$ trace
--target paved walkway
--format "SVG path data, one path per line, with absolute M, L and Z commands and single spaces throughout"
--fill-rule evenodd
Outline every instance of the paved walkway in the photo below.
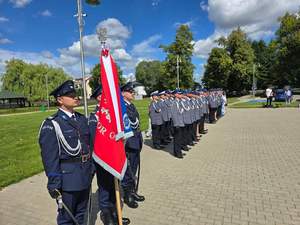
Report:
M 183 160 L 174 158 L 168 151 L 162 151 L 152 150 L 148 145 L 150 140 L 146 140 L 142 155 L 142 165 L 140 191 L 146 197 L 146 201 L 140 204 L 138 209 L 124 208 L 124 215 L 131 218 L 131 225 L 224 225 L 228 224 L 255 225 L 300 225 L 300 109 L 283 109 L 229 109 L 228 114 L 215 125 L 208 125 L 209 131 L 198 144 L 189 151 Z M 43 173 L 3 189 L 0 193 L 0 225 L 55 225 L 55 202 L 49 198 L 45 188 L 46 180 Z M 97 216 L 96 193 L 93 193 L 94 212 L 93 221 L 97 225 L 102 224 Z

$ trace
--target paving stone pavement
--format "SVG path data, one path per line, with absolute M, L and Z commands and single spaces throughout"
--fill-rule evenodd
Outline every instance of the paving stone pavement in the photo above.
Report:
M 130 209 L 125 206 L 123 212 L 124 216 L 129 217 L 132 225 L 239 225 L 300 225 L 300 109 L 229 109 L 227 115 L 214 125 L 207 125 L 209 133 L 203 136 L 201 141 L 188 152 L 183 160 L 177 159 L 170 154 L 171 145 L 164 151 L 152 150 L 150 140 L 146 139 L 142 154 L 142 161 L 140 193 L 146 196 L 146 201 L 140 204 L 138 209 Z M 30 224 L 55 225 L 56 204 L 48 195 L 45 187 L 46 183 L 45 175 L 41 173 L 16 184 L 11 185 L 0 191 L 0 225 L 25 225 Z M 94 181 L 93 190 L 93 209 L 92 224 L 102 224 L 99 219 L 97 204 L 96 185 Z

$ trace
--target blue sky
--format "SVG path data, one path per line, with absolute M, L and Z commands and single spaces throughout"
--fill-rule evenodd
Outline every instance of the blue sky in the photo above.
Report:
M 177 27 L 181 24 L 188 24 L 193 33 L 195 43 L 193 61 L 196 67 L 194 74 L 195 79 L 199 81 L 210 50 L 216 46 L 215 40 L 222 35 L 226 36 L 235 28 L 240 25 L 251 39 L 263 39 L 268 40 L 274 36 L 274 32 L 278 26 L 277 18 L 288 11 L 293 13 L 299 10 L 300 0 L 190 0 L 102 0 L 101 5 L 94 7 L 83 4 L 84 11 L 87 15 L 84 28 L 84 43 L 86 58 L 86 70 L 87 74 L 98 61 L 100 45 L 97 38 L 96 29 L 105 26 L 108 30 L 108 44 L 117 63 L 121 66 L 125 76 L 134 74 L 137 63 L 143 60 L 164 60 L 165 54 L 157 47 L 161 44 L 169 44 L 174 40 Z M 73 16 L 77 11 L 76 0 L 0 0 L 0 74 L 4 71 L 5 61 L 14 58 L 19 58 L 31 63 L 47 63 L 56 67 L 62 67 L 66 72 L 75 77 L 80 77 L 79 48 L 79 37 L 77 20 Z

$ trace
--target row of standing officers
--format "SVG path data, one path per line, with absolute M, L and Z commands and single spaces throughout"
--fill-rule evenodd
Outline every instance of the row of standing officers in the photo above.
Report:
M 74 110 L 79 104 L 73 81 L 68 80 L 55 89 L 50 94 L 54 96 L 58 105 L 58 110 L 54 115 L 50 116 L 44 120 L 40 128 L 39 135 L 39 142 L 42 160 L 46 175 L 48 179 L 47 186 L 48 191 L 51 197 L 57 201 L 58 206 L 57 225 L 81 225 L 85 223 L 84 218 L 88 208 L 90 197 L 91 184 L 94 174 L 96 173 L 98 188 L 98 203 L 100 211 L 100 217 L 105 225 L 113 225 L 118 224 L 116 209 L 116 199 L 114 187 L 114 177 L 92 160 L 93 145 L 98 118 L 95 112 L 100 108 L 97 104 L 95 111 L 91 113 L 89 119 Z M 137 193 L 137 179 L 136 175 L 139 169 L 140 155 L 143 141 L 139 124 L 139 115 L 135 107 L 132 103 L 134 96 L 134 85 L 130 82 L 121 87 L 122 94 L 124 98 L 127 112 L 134 135 L 126 141 L 125 148 L 128 164 L 124 177 L 121 183 L 123 194 L 124 203 L 133 208 L 138 208 L 138 202 L 142 202 L 146 199 Z M 101 88 L 97 88 L 91 97 L 93 97 L 99 101 L 101 98 Z M 124 225 L 131 223 L 129 218 L 121 218 Z
M 191 91 L 176 90 L 172 91 L 164 91 L 160 92 L 156 91 L 150 94 L 152 100 L 149 107 L 149 115 L 151 120 L 151 124 L 153 147 L 156 149 L 162 149 L 171 141 L 171 137 L 173 137 L 173 152 L 175 157 L 179 158 L 183 158 L 183 154 L 182 151 L 188 151 L 190 147 L 199 141 L 201 134 L 206 134 L 208 130 L 204 128 L 205 120 L 207 120 L 211 123 L 216 123 L 217 119 L 221 116 L 222 96 L 222 91 L 217 90 L 211 91 Z

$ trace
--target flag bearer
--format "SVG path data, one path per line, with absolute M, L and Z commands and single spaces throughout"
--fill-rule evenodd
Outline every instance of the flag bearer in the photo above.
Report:
M 96 173 L 98 189 L 98 203 L 100 211 L 100 217 L 104 225 L 112 225 L 117 224 L 116 201 L 115 191 L 114 184 L 114 176 L 101 167 L 98 163 L 94 162 Z M 93 148 L 94 137 L 95 139 L 95 133 L 98 121 L 98 117 L 97 117 L 96 113 L 99 109 L 100 105 L 102 90 L 101 86 L 98 86 L 90 97 L 95 99 L 100 103 L 96 107 L 94 111 L 90 115 L 89 120 L 89 124 L 91 136 L 91 145 Z M 128 225 L 131 221 L 127 218 L 122 218 L 123 225 Z

